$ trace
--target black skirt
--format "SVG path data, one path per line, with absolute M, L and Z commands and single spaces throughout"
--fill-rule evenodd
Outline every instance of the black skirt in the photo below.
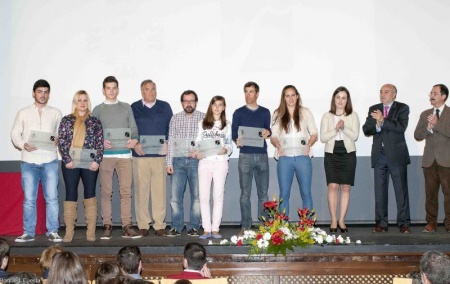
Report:
M 354 183 L 356 164 L 356 151 L 347 153 L 343 140 L 339 141 L 335 141 L 335 145 L 333 150 L 333 154 L 325 152 L 324 166 L 326 175 L 327 185 L 331 183 L 342 184 L 349 184 L 353 187 Z

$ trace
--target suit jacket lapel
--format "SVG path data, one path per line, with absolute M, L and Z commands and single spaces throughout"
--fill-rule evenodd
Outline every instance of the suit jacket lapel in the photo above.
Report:
M 388 111 L 388 118 L 391 118 L 395 116 L 395 114 L 394 114 L 397 108 L 397 104 L 396 101 L 393 101 L 393 102 L 389 110 Z

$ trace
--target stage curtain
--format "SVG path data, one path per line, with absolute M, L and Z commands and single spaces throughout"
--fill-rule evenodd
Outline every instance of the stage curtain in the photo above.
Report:
M 20 236 L 23 232 L 23 193 L 21 185 L 21 174 L 16 172 L 12 173 L 0 173 L 0 221 L 0 235 L 15 235 Z M 46 228 L 45 203 L 43 196 L 42 187 L 40 184 L 37 201 L 37 219 L 36 234 L 46 234 Z

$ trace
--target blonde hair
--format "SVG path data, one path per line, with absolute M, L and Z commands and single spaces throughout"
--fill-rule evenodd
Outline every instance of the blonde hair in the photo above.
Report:
M 64 249 L 61 245 L 52 245 L 43 251 L 40 258 L 39 263 L 42 269 L 49 269 L 54 255 L 65 250 Z
M 88 93 L 84 90 L 80 90 L 75 93 L 75 94 L 72 101 L 72 114 L 75 115 L 76 110 L 76 106 L 78 99 L 80 95 L 85 95 L 87 99 L 88 109 L 88 113 L 89 115 L 92 111 L 92 108 L 90 98 Z

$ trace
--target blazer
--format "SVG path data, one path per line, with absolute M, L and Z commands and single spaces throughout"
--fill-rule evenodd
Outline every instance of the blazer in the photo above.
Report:
M 358 138 L 359 134 L 360 124 L 359 119 L 357 113 L 353 111 L 350 115 L 342 115 L 341 118 L 344 122 L 343 135 L 342 135 L 345 147 L 348 153 L 356 151 L 356 147 L 355 142 Z M 335 141 L 335 137 L 337 134 L 336 128 L 336 124 L 334 120 L 334 114 L 328 112 L 323 115 L 321 123 L 320 132 L 320 138 L 321 142 L 325 143 L 325 152 L 329 153 L 333 153 Z
M 427 130 L 428 123 L 427 118 L 429 115 L 433 113 L 434 108 L 428 109 L 421 113 L 418 123 L 414 132 L 414 136 L 416 140 L 421 141 L 425 139 L 425 144 L 422 162 L 422 167 L 430 167 L 435 160 L 441 167 L 450 167 L 450 107 L 445 106 L 443 111 L 437 123 L 431 132 Z
M 369 108 L 368 115 L 362 128 L 365 135 L 368 136 L 373 136 L 373 141 L 371 153 L 371 164 L 372 168 L 375 166 L 380 156 L 383 149 L 389 166 L 400 166 L 410 164 L 410 157 L 404 134 L 408 125 L 409 117 L 409 106 L 400 102 L 394 101 L 389 111 L 387 119 L 385 118 L 380 132 L 377 132 L 376 127 L 376 120 L 370 115 L 374 110 L 379 109 L 383 114 L 383 104 L 381 103 L 374 105 Z

